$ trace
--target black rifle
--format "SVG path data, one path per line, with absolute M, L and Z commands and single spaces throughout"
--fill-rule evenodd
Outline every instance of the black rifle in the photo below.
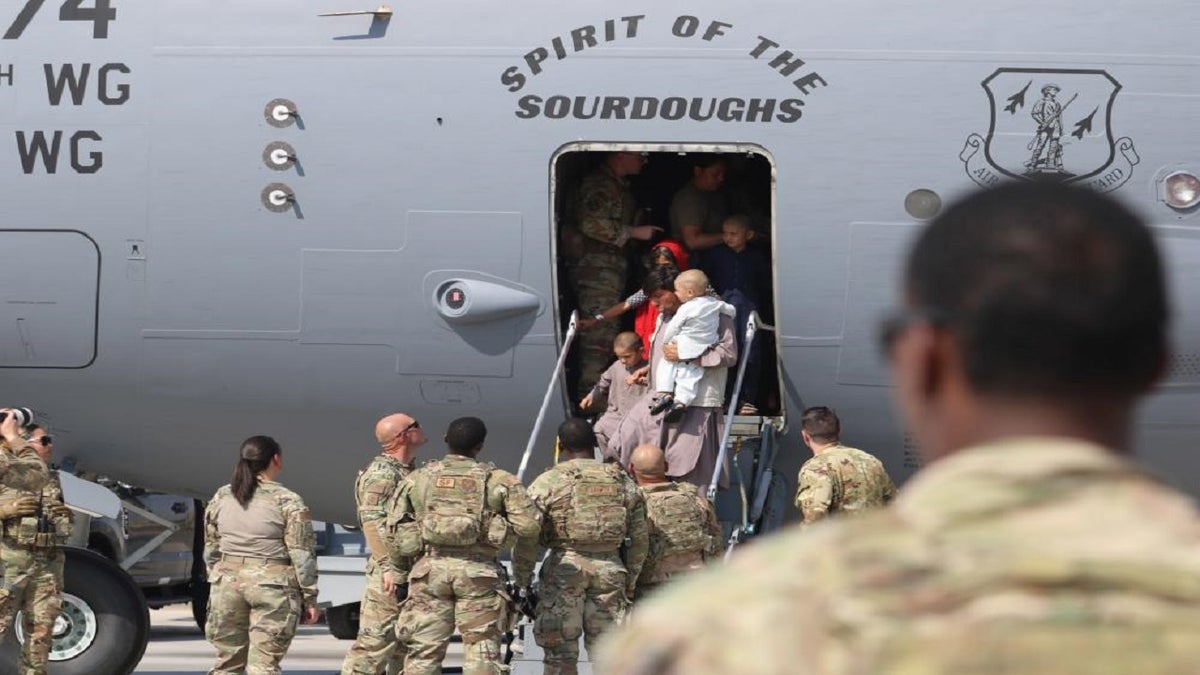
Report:
M 508 581 L 506 590 L 513 603 L 514 608 L 531 621 L 536 618 L 536 608 L 538 600 L 537 594 L 532 587 L 526 587 L 520 590 L 513 581 Z
M 37 534 L 51 533 L 55 531 L 54 525 L 45 511 L 44 506 L 44 492 L 39 492 L 39 496 L 37 508 L 35 514 L 37 518 Z

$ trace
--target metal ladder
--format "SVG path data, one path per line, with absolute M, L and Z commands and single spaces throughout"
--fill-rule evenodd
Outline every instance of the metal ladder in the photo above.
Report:
M 785 417 L 741 416 L 736 414 L 740 402 L 739 397 L 752 347 L 759 331 L 776 332 L 776 327 L 763 322 L 757 312 L 752 312 L 747 322 L 736 378 L 724 420 L 720 448 L 713 474 L 707 489 L 707 497 L 718 509 L 719 515 L 726 515 L 731 510 L 726 503 L 718 503 L 718 488 L 721 475 L 727 464 L 731 464 L 730 484 L 736 483 L 738 503 L 734 508 L 735 515 L 726 548 L 727 558 L 743 539 L 777 528 L 782 521 L 781 514 L 772 509 L 769 500 L 774 491 L 783 489 L 782 477 L 775 473 L 774 466 L 779 444 L 778 437 L 785 429 Z M 750 456 L 749 466 L 743 466 L 747 461 L 741 457 L 747 452 Z

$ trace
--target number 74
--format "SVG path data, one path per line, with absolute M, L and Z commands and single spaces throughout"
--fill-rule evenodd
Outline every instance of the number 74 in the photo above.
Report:
M 59 21 L 91 21 L 93 25 L 93 39 L 108 39 L 108 23 L 116 19 L 116 9 L 111 6 L 111 0 L 94 0 L 94 7 L 83 7 L 84 0 L 65 0 L 59 10 Z M 9 40 L 19 38 L 46 0 L 26 0 L 26 3 L 5 33 L 2 39 Z

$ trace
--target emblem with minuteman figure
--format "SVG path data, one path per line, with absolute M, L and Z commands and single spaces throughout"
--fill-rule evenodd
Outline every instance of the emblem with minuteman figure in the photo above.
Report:
M 1115 189 L 1128 181 L 1139 158 L 1129 137 L 1115 138 L 1112 129 L 1113 110 L 1122 85 L 1104 70 L 1000 68 L 981 83 L 990 103 L 990 121 L 988 135 L 970 134 L 960 156 L 970 177 L 981 186 L 992 185 L 1004 179 L 1051 180 L 1083 183 L 1102 192 Z

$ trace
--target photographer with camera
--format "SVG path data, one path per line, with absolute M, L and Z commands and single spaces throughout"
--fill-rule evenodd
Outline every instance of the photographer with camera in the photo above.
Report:
M 0 409 L 0 433 L 3 437 L 3 473 L 0 484 L 0 562 L 3 566 L 3 591 L 0 595 L 0 637 L 10 630 L 17 612 L 23 611 L 23 628 L 25 639 L 20 659 L 19 673 L 45 673 L 53 634 L 53 626 L 59 613 L 64 558 L 61 549 L 70 533 L 70 514 L 63 504 L 62 491 L 56 473 L 48 470 L 47 464 L 51 451 L 52 438 L 33 422 L 33 413 L 28 408 Z
M 48 477 L 46 465 L 39 456 L 35 445 L 22 434 L 22 427 L 33 423 L 33 413 L 29 408 L 0 409 L 0 437 L 4 438 L 0 446 L 0 485 L 8 488 L 30 490 L 39 490 L 45 483 Z
M 41 462 L 47 467 L 48 481 L 37 491 L 17 490 L 7 487 L 0 491 L 0 515 L 5 523 L 3 545 L 0 549 L 0 559 L 4 566 L 4 588 L 11 592 L 0 598 L 0 634 L 10 626 L 16 613 L 22 611 L 22 627 L 24 638 L 19 673 L 45 673 L 53 638 L 53 628 L 60 611 L 65 557 L 62 549 L 71 533 L 72 513 L 65 505 L 57 470 L 48 468 L 53 449 L 53 438 L 37 424 L 23 427 L 22 439 L 32 444 Z

